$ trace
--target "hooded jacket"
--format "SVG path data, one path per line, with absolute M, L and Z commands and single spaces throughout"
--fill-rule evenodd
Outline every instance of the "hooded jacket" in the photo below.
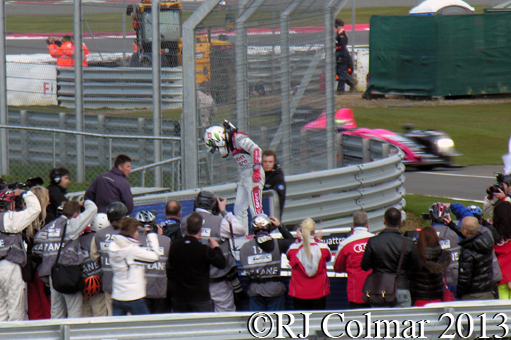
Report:
M 492 292 L 494 287 L 493 279 L 492 258 L 494 244 L 491 234 L 486 232 L 480 233 L 460 242 L 461 250 L 459 262 L 459 273 L 457 291 L 458 298 L 466 294 Z
M 437 247 L 425 247 L 425 253 L 426 261 L 413 275 L 410 280 L 410 291 L 413 300 L 433 300 L 442 298 L 442 292 L 444 285 L 443 275 L 451 261 L 451 255 L 448 250 L 444 250 L 439 246 Z
M 331 254 L 328 245 L 315 238 L 310 237 L 310 245 L 311 257 L 310 260 L 305 252 L 302 238 L 300 238 L 297 243 L 293 243 L 288 250 L 287 255 L 291 269 L 291 277 L 289 287 L 289 295 L 301 299 L 316 299 L 324 297 L 330 293 L 328 276 L 326 263 L 331 260 Z
M 146 289 L 145 266 L 148 263 L 152 263 L 159 260 L 159 246 L 157 234 L 151 233 L 147 235 L 147 248 L 143 248 L 138 240 L 118 234 L 109 245 L 108 249 L 110 262 L 113 273 L 113 278 L 112 299 L 120 301 L 131 301 L 140 299 L 146 297 Z
M 49 205 L 48 205 L 46 210 L 47 214 L 45 222 L 46 224 L 52 221 L 57 218 L 57 211 L 60 206 L 62 206 L 62 203 L 69 201 L 65 195 L 67 194 L 67 190 L 56 183 L 53 180 L 50 185 L 47 187 L 49 195 L 50 201 Z

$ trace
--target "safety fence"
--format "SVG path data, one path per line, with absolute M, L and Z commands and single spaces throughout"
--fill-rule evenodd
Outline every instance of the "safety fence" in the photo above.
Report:
M 441 338 L 460 339 L 467 339 L 495 337 L 504 338 L 509 336 L 507 317 L 511 311 L 511 306 L 506 300 L 488 300 L 429 304 L 424 307 L 363 309 L 311 311 L 258 312 L 169 314 L 50 320 L 0 323 L 0 340 L 38 339 L 43 340 L 96 339 L 100 340 L 169 339 L 213 339 L 296 338 L 319 339 L 387 338 L 398 339 L 404 338 L 437 339 Z
M 282 220 L 287 225 L 298 224 L 308 217 L 320 222 L 318 227 L 323 229 L 326 234 L 337 232 L 339 228 L 351 227 L 352 221 L 351 215 L 355 212 L 363 210 L 368 213 L 370 221 L 370 227 L 372 231 L 378 231 L 384 227 L 382 222 L 384 211 L 389 207 L 394 206 L 401 209 L 405 205 L 404 174 L 405 167 L 402 163 L 403 153 L 395 147 L 383 142 L 375 140 L 368 144 L 358 137 L 345 136 L 345 146 L 350 141 L 350 149 L 354 149 L 355 143 L 358 143 L 358 154 L 371 153 L 371 149 L 364 151 L 364 146 L 373 148 L 373 158 L 371 162 L 334 169 L 296 175 L 286 176 L 286 203 Z M 213 191 L 218 196 L 228 199 L 229 203 L 234 201 L 236 189 L 236 183 L 144 196 L 135 198 L 135 205 L 141 206 L 173 200 L 191 200 L 203 189 Z M 378 148 L 391 151 L 377 153 Z

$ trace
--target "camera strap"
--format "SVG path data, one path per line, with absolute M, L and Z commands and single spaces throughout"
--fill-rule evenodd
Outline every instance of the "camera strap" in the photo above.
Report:
M 229 225 L 230 231 L 231 240 L 232 244 L 231 245 L 232 251 L 235 251 L 236 249 L 235 243 L 233 230 L 232 223 L 229 221 L 227 221 Z

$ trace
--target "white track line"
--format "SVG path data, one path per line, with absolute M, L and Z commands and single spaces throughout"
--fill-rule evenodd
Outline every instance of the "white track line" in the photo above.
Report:
M 432 175 L 448 176 L 457 177 L 467 177 L 474 178 L 491 179 L 495 179 L 495 176 L 485 176 L 471 175 L 457 174 L 453 174 L 433 172 L 413 172 L 416 173 Z

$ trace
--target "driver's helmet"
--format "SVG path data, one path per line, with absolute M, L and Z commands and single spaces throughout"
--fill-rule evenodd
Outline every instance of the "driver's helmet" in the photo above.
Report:
M 229 152 L 225 135 L 225 128 L 218 126 L 212 126 L 207 128 L 204 135 L 204 141 L 210 153 L 214 154 L 215 151 L 218 150 L 221 156 L 224 158 L 228 156 Z
M 137 213 L 136 218 L 137 220 L 145 226 L 149 226 L 153 224 L 156 218 L 156 216 L 155 212 L 151 211 L 141 211 Z
M 475 217 L 480 221 L 482 220 L 483 216 L 483 212 L 481 208 L 477 206 L 473 205 L 472 205 L 467 208 L 470 212 Z
M 256 234 L 261 231 L 270 232 L 272 228 L 272 223 L 268 216 L 265 214 L 260 214 L 255 216 L 252 220 L 251 227 L 254 234 Z
M 443 220 L 446 215 L 450 214 L 450 210 L 445 204 L 437 202 L 438 203 L 433 203 L 429 208 L 429 212 L 432 222 L 439 223 L 443 223 Z
M 110 222 L 106 213 L 98 213 L 93 220 L 93 222 L 90 228 L 91 231 L 96 232 L 100 231 L 100 230 L 110 226 Z

